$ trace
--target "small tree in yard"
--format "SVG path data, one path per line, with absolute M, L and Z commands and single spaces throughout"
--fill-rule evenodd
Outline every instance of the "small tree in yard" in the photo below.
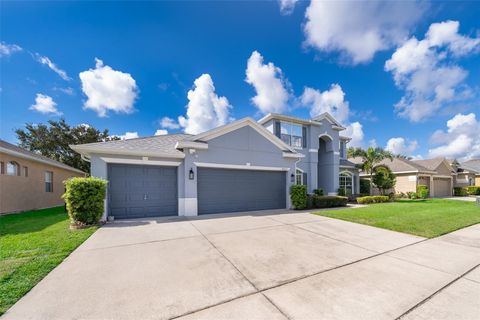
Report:
M 396 183 L 396 178 L 392 171 L 387 167 L 385 166 L 377 166 L 374 170 L 374 174 L 372 180 L 373 184 L 379 189 L 382 195 L 386 195 L 386 192 L 394 187 Z
M 72 225 L 81 226 L 93 225 L 98 224 L 104 210 L 104 202 L 106 191 L 107 181 L 102 179 L 90 177 L 88 178 L 76 177 L 65 181 L 66 192 L 63 196 L 66 203 L 67 210 Z
M 307 206 L 307 187 L 304 185 L 292 185 L 290 188 L 291 201 L 294 208 L 297 209 L 305 209 Z

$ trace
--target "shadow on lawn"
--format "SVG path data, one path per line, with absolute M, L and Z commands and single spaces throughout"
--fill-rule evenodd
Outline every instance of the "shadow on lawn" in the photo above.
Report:
M 50 226 L 66 220 L 68 217 L 62 205 L 61 207 L 57 207 L 37 210 L 0 216 L 0 234 L 1 236 L 35 232 L 40 231 Z

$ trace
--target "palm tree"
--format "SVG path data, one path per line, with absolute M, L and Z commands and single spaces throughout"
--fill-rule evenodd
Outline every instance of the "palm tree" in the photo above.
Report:
M 393 160 L 394 156 L 391 152 L 379 147 L 374 148 L 370 147 L 366 150 L 359 148 L 349 148 L 347 152 L 348 158 L 358 157 L 362 157 L 362 163 L 360 166 L 361 169 L 370 176 L 370 194 L 372 194 L 373 176 L 374 171 L 380 162 L 386 159 Z

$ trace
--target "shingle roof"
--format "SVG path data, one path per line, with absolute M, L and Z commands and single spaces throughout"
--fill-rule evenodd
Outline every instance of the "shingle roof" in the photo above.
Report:
M 393 158 L 393 161 L 386 159 L 380 162 L 380 164 L 388 166 L 393 173 L 400 172 L 406 172 L 410 171 L 423 172 L 428 172 L 433 171 L 413 161 L 405 159 L 399 158 Z M 350 158 L 349 160 L 354 163 L 358 164 L 362 163 L 362 159 L 359 157 L 354 158 Z
M 167 135 L 155 136 L 141 138 L 137 138 L 125 140 L 118 140 L 85 144 L 79 145 L 71 146 L 73 150 L 80 149 L 87 149 L 93 154 L 95 150 L 100 151 L 118 151 L 156 153 L 166 155 L 181 156 L 184 154 L 175 148 L 177 142 L 192 136 L 188 134 L 171 134 Z
M 480 173 L 480 159 L 472 159 L 461 163 L 460 166 L 460 167 L 475 171 L 479 173 Z
M 423 166 L 432 171 L 435 171 L 438 166 L 446 159 L 443 158 L 436 158 L 432 159 L 416 160 L 412 160 L 416 163 Z M 452 170 L 450 171 L 453 171 L 453 169 L 451 168 Z
M 67 165 L 58 161 L 49 158 L 42 155 L 25 149 L 0 139 L 0 152 L 4 152 L 16 156 L 28 158 L 29 160 L 42 162 L 50 165 L 68 170 L 83 173 L 85 172 Z
M 356 165 L 356 164 L 348 160 L 344 159 L 340 159 L 340 166 L 351 167 L 355 167 Z

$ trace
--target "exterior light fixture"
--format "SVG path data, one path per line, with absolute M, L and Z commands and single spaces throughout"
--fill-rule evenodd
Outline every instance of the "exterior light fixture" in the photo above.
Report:
M 295 175 L 292 173 L 290 177 L 291 177 L 291 182 L 294 182 L 295 180 Z
M 194 180 L 194 172 L 192 168 L 191 168 L 189 172 L 189 178 L 190 180 Z

